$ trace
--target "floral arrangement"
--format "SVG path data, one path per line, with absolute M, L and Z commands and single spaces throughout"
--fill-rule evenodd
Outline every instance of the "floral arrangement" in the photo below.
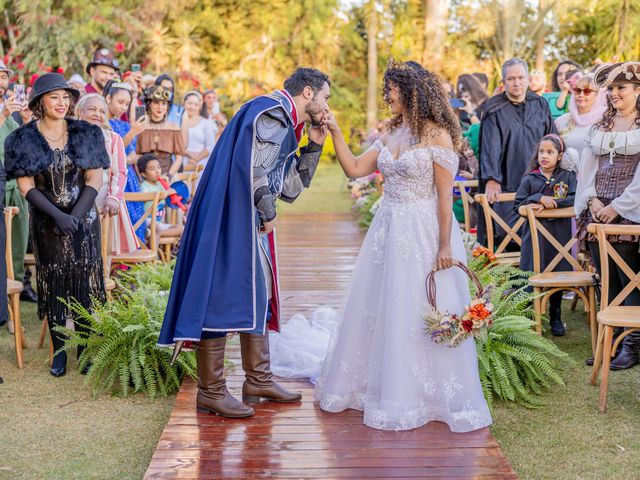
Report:
M 495 262 L 497 257 L 487 248 L 483 246 L 478 246 L 472 250 L 472 256 L 475 258 L 483 258 L 485 261 L 485 266 Z
M 428 301 L 432 307 L 424 318 L 426 325 L 426 332 L 435 343 L 447 343 L 449 347 L 456 347 L 465 340 L 471 337 L 475 339 L 485 339 L 489 328 L 492 324 L 493 308 L 491 301 L 491 286 L 483 287 L 475 274 L 468 269 L 464 264 L 456 261 L 455 266 L 463 270 L 476 285 L 477 291 L 472 301 L 465 308 L 464 314 L 460 315 L 438 311 L 436 304 L 435 279 L 435 271 L 430 272 L 426 279 L 427 295 Z

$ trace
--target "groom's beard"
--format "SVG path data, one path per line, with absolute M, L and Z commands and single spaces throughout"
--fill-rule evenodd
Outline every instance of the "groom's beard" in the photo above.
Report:
M 315 127 L 321 126 L 324 119 L 325 113 L 323 109 L 316 105 L 311 103 L 306 107 L 306 112 L 309 116 L 311 125 Z

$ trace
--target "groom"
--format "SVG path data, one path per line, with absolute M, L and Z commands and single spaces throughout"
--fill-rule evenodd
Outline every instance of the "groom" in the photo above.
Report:
M 185 341 L 196 342 L 198 379 L 197 410 L 227 417 L 247 417 L 254 414 L 254 409 L 237 400 L 228 392 L 223 375 L 226 336 L 228 332 L 240 332 L 242 364 L 246 377 L 243 387 L 243 402 L 254 403 L 264 399 L 277 402 L 295 402 L 301 400 L 301 394 L 288 392 L 273 381 L 270 365 L 268 329 L 277 330 L 279 325 L 279 297 L 274 228 L 276 217 L 276 199 L 292 202 L 309 185 L 317 166 L 328 130 L 321 124 L 328 111 L 330 80 L 326 74 L 311 68 L 299 68 L 284 82 L 284 89 L 258 97 L 243 105 L 226 127 L 210 157 L 191 206 L 177 261 L 167 308 L 158 345 L 175 345 L 175 356 Z M 305 122 L 312 123 L 308 133 L 309 143 L 296 154 Z

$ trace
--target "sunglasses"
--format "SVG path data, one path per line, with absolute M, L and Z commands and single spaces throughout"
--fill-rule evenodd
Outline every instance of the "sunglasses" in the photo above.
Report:
M 591 95 L 589 94 L 594 93 L 597 91 L 589 88 L 580 89 L 582 88 L 574 88 L 573 90 L 573 94 L 578 95 L 584 94 L 586 96 Z

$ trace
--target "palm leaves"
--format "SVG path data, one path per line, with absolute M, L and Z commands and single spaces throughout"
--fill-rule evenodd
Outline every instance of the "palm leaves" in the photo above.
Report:
M 179 356 L 175 365 L 171 365 L 171 351 L 156 345 L 167 303 L 172 274 L 172 265 L 157 264 L 135 267 L 122 277 L 123 283 L 130 284 L 116 298 L 102 305 L 95 303 L 91 314 L 76 301 L 69 302 L 69 306 L 75 315 L 88 326 L 90 333 L 77 332 L 61 327 L 55 327 L 58 331 L 70 337 L 63 349 L 72 351 L 79 346 L 85 347 L 79 360 L 78 369 L 90 366 L 85 382 L 90 384 L 94 397 L 104 392 L 117 392 L 126 397 L 132 387 L 135 393 L 145 392 L 152 398 L 158 395 L 165 396 L 178 390 L 183 374 L 196 378 L 196 360 L 193 352 L 186 352 Z
M 493 324 L 486 339 L 476 341 L 480 377 L 484 394 L 490 406 L 494 397 L 507 401 L 512 401 L 531 408 L 543 405 L 539 397 L 553 385 L 565 385 L 560 373 L 574 362 L 552 342 L 534 331 L 531 306 L 535 294 L 527 291 L 527 274 L 509 265 L 484 265 L 483 257 L 470 261 L 469 266 L 477 274 L 483 285 L 494 284 L 495 288 L 492 294 L 492 302 L 494 306 L 494 317 Z

